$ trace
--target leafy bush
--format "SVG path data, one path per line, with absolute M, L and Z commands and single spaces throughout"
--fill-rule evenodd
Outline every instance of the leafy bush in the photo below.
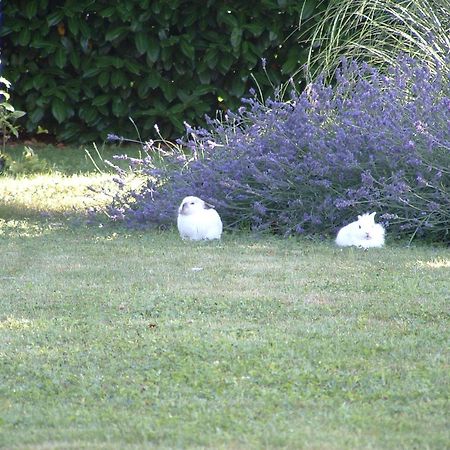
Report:
M 12 84 L 5 78 L 0 76 L 0 131 L 2 138 L 2 151 L 4 151 L 6 142 L 11 134 L 18 138 L 18 127 L 15 123 L 17 119 L 25 115 L 25 112 L 16 110 L 10 102 L 10 95 L 8 91 Z
M 177 205 L 186 194 L 197 195 L 216 205 L 228 227 L 248 227 L 259 230 L 269 230 L 286 235 L 297 234 L 334 233 L 339 226 L 354 219 L 357 213 L 376 210 L 392 234 L 415 236 L 450 243 L 450 129 L 449 124 L 450 90 L 448 65 L 434 75 L 425 64 L 403 56 L 396 67 L 385 75 L 367 65 L 344 61 L 338 73 L 336 87 L 330 87 L 320 80 L 312 84 L 301 94 L 293 93 L 289 101 L 271 100 L 263 104 L 254 98 L 245 101 L 245 106 L 219 120 L 211 120 L 207 129 L 193 129 L 187 126 L 188 136 L 170 151 L 159 143 L 147 142 L 147 155 L 141 159 L 128 159 L 134 173 L 145 177 L 145 184 L 139 189 L 129 190 L 124 175 L 117 180 L 122 189 L 107 210 L 109 217 L 134 225 L 164 225 L 173 223 Z
M 16 110 L 15 109 L 10 102 L 10 95 L 8 91 L 11 85 L 11 83 L 5 78 L 0 76 L 0 130 L 2 142 L 0 152 L 0 174 L 5 173 L 10 168 L 11 160 L 10 156 L 5 152 L 6 143 L 10 136 L 11 135 L 18 137 L 18 131 L 19 129 L 15 122 L 19 118 L 25 115 L 25 112 Z
M 85 0 L 71 1 L 26 0 L 4 2 L 4 21 L 0 33 L 5 73 L 13 83 L 18 107 L 29 112 L 25 125 L 27 131 L 34 133 L 39 124 L 60 140 L 87 142 L 103 138 L 111 128 L 125 135 L 133 131 L 127 117 L 132 116 L 142 132 L 149 135 L 157 122 L 167 137 L 177 128 L 176 136 L 183 131 L 183 120 L 201 121 L 204 114 L 220 109 L 235 108 L 252 83 L 251 72 L 265 92 L 271 92 L 271 86 L 259 63 L 260 56 L 272 62 L 266 69 L 275 86 L 307 60 L 307 44 L 295 45 L 295 31 L 300 20 L 302 24 L 302 41 L 306 40 L 326 0 L 269 0 L 253 3 L 238 1 L 209 0 L 205 3 L 182 0 L 125 0 L 114 2 Z

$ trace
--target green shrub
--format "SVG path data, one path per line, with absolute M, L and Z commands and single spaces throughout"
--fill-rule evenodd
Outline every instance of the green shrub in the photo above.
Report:
M 5 78 L 0 76 L 0 131 L 2 139 L 2 148 L 0 151 L 0 156 L 4 153 L 6 141 L 11 134 L 18 138 L 18 126 L 14 123 L 17 119 L 25 115 L 25 112 L 16 110 L 9 101 L 10 97 L 8 90 L 12 84 Z
M 18 127 L 15 123 L 17 119 L 25 115 L 25 112 L 16 110 L 9 101 L 10 97 L 8 90 L 12 84 L 5 78 L 0 76 L 0 129 L 1 137 L 0 160 L 0 174 L 5 173 L 9 168 L 11 163 L 11 159 L 9 155 L 5 153 L 6 143 L 11 134 L 18 138 Z
M 186 0 L 131 0 L 115 2 L 85 0 L 71 1 L 26 0 L 10 1 L 4 5 L 3 48 L 7 75 L 13 83 L 19 108 L 28 111 L 25 126 L 28 132 L 34 132 L 39 124 L 64 141 L 89 141 L 105 137 L 111 131 L 129 135 L 133 130 L 128 117 L 133 117 L 138 127 L 146 136 L 150 135 L 156 122 L 166 137 L 183 131 L 183 120 L 198 125 L 206 113 L 211 115 L 217 110 L 235 109 L 255 78 L 264 93 L 269 93 L 274 85 L 278 85 L 306 61 L 308 52 L 306 44 L 297 44 L 295 31 L 302 22 L 302 40 L 306 38 L 325 2 L 321 0 L 266 0 L 256 3 L 247 3 L 235 0 L 225 1 L 190 2 Z M 269 62 L 264 70 L 259 59 L 264 58 Z

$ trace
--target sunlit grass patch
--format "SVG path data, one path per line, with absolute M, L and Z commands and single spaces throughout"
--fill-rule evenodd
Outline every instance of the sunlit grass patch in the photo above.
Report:
M 30 327 L 31 321 L 32 320 L 27 319 L 10 317 L 6 317 L 6 318 L 0 320 L 0 329 L 26 329 Z M 0 277 L 1 281 L 2 277 Z
M 37 173 L 29 175 L 18 174 L 14 176 L 6 174 L 0 175 L 0 217 L 5 219 L 47 216 L 73 213 L 84 214 L 89 207 L 101 207 L 111 201 L 111 197 L 117 190 L 117 185 L 113 180 L 112 168 L 103 161 L 109 160 L 122 167 L 126 170 L 128 165 L 122 161 L 115 161 L 112 156 L 125 152 L 131 155 L 138 155 L 140 150 L 135 147 L 109 147 L 93 148 L 56 146 L 44 145 L 32 142 L 28 144 L 37 156 L 46 163 L 46 173 Z M 6 151 L 14 160 L 20 160 L 26 145 L 8 145 Z M 137 180 L 130 183 L 134 186 L 142 181 Z
M 66 175 L 59 173 L 33 175 L 26 177 L 0 177 L 0 217 L 9 218 L 13 217 L 22 218 L 30 216 L 51 216 L 57 214 L 66 214 L 73 213 L 85 215 L 89 207 L 103 207 L 111 201 L 111 196 L 117 191 L 118 187 L 110 173 L 101 174 L 97 173 L 73 175 Z M 134 187 L 143 182 L 139 178 L 129 182 Z
M 32 210 L 44 212 L 62 212 L 87 207 L 102 202 L 101 196 L 96 198 L 88 188 L 89 186 L 100 187 L 113 187 L 112 177 L 107 174 L 76 175 L 68 176 L 61 174 L 44 174 L 18 178 L 0 177 L 0 204 L 6 207 L 11 206 L 18 209 Z
M 450 268 L 450 259 L 444 258 L 436 258 L 438 259 L 434 259 L 427 261 L 418 261 L 417 263 L 419 267 L 423 267 L 435 269 L 446 268 Z

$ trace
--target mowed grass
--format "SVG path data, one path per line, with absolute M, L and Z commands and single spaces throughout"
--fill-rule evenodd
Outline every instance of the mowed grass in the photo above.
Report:
M 450 284 L 450 251 L 445 247 L 420 246 L 409 247 L 388 241 L 386 249 L 338 249 L 332 243 L 227 233 L 220 243 L 193 243 L 181 241 L 175 231 L 131 231 L 120 228 L 76 226 L 73 222 L 18 213 L 10 203 L 0 219 L 1 285 L 0 318 L 0 447 L 27 449 L 59 448 L 120 449 L 133 448 L 284 449 L 441 449 L 449 447 L 449 364 L 448 339 Z

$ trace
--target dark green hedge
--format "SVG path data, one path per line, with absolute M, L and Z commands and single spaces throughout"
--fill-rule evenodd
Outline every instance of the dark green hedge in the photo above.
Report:
M 12 94 L 14 107 L 27 112 L 23 125 L 28 132 L 35 132 L 38 124 L 63 141 L 88 141 L 102 139 L 109 133 L 132 135 L 134 131 L 128 117 L 134 119 L 143 137 L 154 136 L 153 128 L 156 122 L 166 136 L 175 136 L 183 130 L 183 120 L 198 126 L 205 114 L 213 114 L 216 109 L 235 109 L 251 86 L 256 87 L 250 75 L 252 72 L 265 94 L 270 92 L 270 83 L 262 69 L 260 58 L 266 58 L 268 75 L 274 86 L 283 81 L 305 61 L 307 49 L 300 42 L 306 39 L 323 6 L 322 0 L 265 0 L 258 2 L 230 0 L 189 1 L 183 0 L 125 0 L 114 2 L 107 0 L 7 0 L 2 2 L 4 16 L 1 31 L 4 74 L 13 84 Z M 301 17 L 303 34 L 296 31 Z

